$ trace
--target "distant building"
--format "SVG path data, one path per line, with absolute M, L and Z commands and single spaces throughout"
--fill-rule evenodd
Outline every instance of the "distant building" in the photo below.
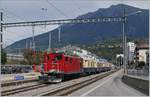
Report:
M 123 61 L 124 55 L 122 54 L 117 54 L 116 57 L 116 65 L 120 65 L 119 66 L 123 65 Z
M 131 63 L 134 59 L 134 52 L 136 47 L 135 43 L 132 42 L 128 42 L 127 45 L 127 57 L 128 63 Z
M 20 60 L 18 61 L 24 60 L 24 56 L 20 54 L 15 55 L 17 54 L 7 54 L 7 59 L 10 60 Z
M 137 62 L 141 62 L 142 61 L 146 63 L 150 63 L 148 62 L 149 60 L 149 47 L 148 43 L 139 43 L 141 44 L 136 44 L 135 53 L 135 61 Z

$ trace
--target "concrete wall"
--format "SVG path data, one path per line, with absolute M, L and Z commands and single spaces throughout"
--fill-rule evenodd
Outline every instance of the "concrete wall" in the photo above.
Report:
M 124 75 L 122 78 L 122 81 L 126 84 L 138 90 L 147 95 L 149 95 L 149 81 L 147 80 L 140 79 L 127 76 L 128 75 Z

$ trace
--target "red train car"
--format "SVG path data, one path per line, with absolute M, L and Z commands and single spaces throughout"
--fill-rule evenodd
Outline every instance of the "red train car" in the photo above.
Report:
M 63 53 L 52 53 L 48 54 L 45 54 L 44 57 L 44 62 L 41 67 L 42 67 L 42 69 L 41 74 L 43 75 L 39 76 L 39 78 L 40 80 L 48 82 L 60 82 L 65 79 L 70 77 L 71 76 L 77 75 L 81 73 L 82 69 L 81 71 L 82 66 L 80 65 L 82 65 L 81 62 L 81 58 L 76 56 L 72 56 L 66 55 Z

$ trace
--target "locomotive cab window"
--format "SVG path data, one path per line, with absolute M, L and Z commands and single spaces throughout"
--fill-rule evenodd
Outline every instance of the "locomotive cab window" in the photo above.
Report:
M 62 55 L 59 55 L 54 58 L 57 60 L 62 60 Z

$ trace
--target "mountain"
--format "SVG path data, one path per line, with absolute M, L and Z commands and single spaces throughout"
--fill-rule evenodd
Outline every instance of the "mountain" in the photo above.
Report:
M 58 29 L 55 29 L 51 31 L 52 35 L 52 47 L 58 47 L 69 44 L 76 44 L 83 45 L 90 44 L 98 42 L 109 39 L 116 38 L 122 38 L 122 23 L 120 22 L 112 22 L 110 23 L 107 22 L 103 23 L 97 23 L 77 24 L 65 24 L 61 26 L 61 40 L 62 41 L 58 42 Z M 144 39 L 148 39 L 149 33 L 149 10 L 147 9 L 142 9 L 127 5 L 121 4 L 117 4 L 119 5 L 113 5 L 108 8 L 101 8 L 94 12 L 90 12 L 86 14 L 78 16 L 77 18 L 79 19 L 86 18 L 108 17 L 111 16 L 122 16 L 123 14 L 123 9 L 125 9 L 125 13 L 128 14 L 138 11 L 143 11 L 139 14 L 137 14 L 129 16 L 128 15 L 127 22 L 125 25 L 125 32 L 128 38 L 138 39 L 136 38 Z M 45 33 L 37 36 L 35 38 L 36 49 L 39 50 L 45 49 L 48 48 L 49 31 Z M 12 51 L 16 48 L 25 48 L 26 46 L 27 41 L 29 47 L 29 41 L 33 40 L 32 39 L 31 36 L 30 38 L 25 39 L 15 42 L 4 49 L 10 52 L 10 50 Z

